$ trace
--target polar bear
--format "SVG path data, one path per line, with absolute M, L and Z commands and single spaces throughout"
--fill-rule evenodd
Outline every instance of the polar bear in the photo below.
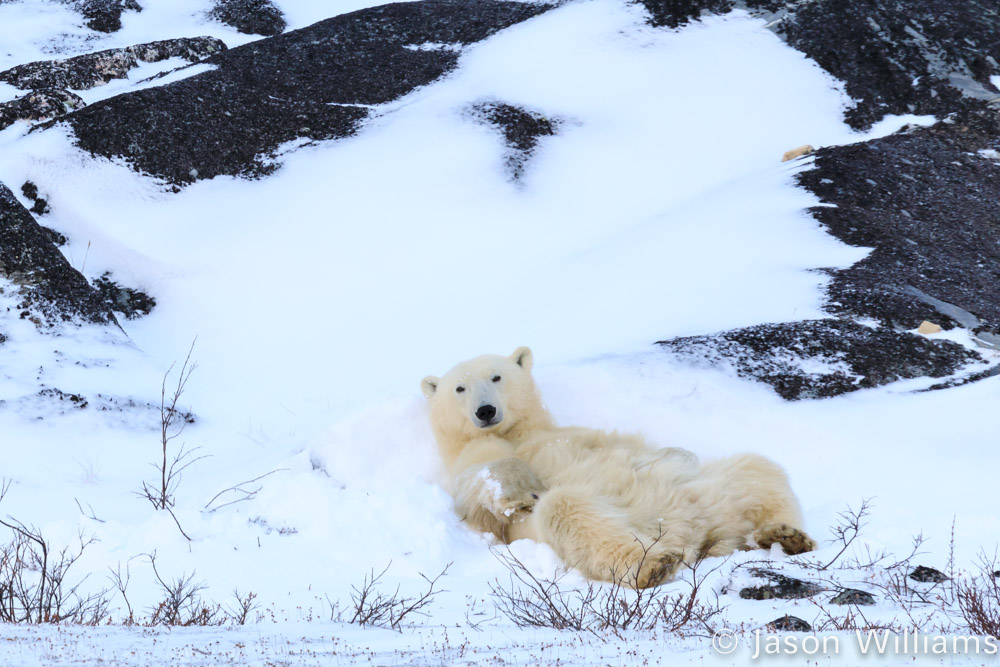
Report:
M 532 352 L 523 346 L 509 356 L 484 355 L 458 365 L 440 378 L 431 375 L 422 381 L 422 391 L 428 399 L 431 424 L 450 477 L 456 511 L 473 529 L 491 533 L 504 542 L 527 538 L 549 544 L 565 564 L 596 580 L 621 581 L 641 589 L 671 580 L 682 566 L 705 556 L 723 556 L 737 549 L 767 548 L 778 542 L 789 555 L 812 550 L 817 544 L 804 533 L 801 511 L 782 468 L 763 457 L 747 453 L 701 464 L 693 453 L 677 448 L 655 449 L 641 437 L 578 427 L 557 427 L 543 404 L 531 374 Z

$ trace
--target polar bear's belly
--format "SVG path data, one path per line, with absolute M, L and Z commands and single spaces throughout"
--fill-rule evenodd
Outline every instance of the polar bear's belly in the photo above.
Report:
M 605 448 L 585 449 L 566 443 L 556 441 L 537 449 L 527 461 L 549 488 L 560 486 L 585 486 L 591 495 L 618 499 L 622 504 L 629 505 L 640 501 L 644 504 L 655 501 L 655 497 L 664 495 L 668 488 L 686 484 L 691 475 L 688 465 L 678 465 L 651 452 L 637 452 L 632 449 Z

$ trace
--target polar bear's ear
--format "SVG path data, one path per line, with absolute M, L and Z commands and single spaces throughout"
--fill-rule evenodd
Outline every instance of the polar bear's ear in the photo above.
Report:
M 533 360 L 532 351 L 527 347 L 518 347 L 510 357 L 510 359 L 527 371 L 531 371 Z
M 438 377 L 432 376 L 426 376 L 421 383 L 421 388 L 424 395 L 428 398 L 432 397 L 436 391 L 440 380 Z

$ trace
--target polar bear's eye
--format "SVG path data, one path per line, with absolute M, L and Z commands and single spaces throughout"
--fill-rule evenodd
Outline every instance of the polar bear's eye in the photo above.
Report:
M 456 392 L 459 393 L 461 393 L 465 391 L 465 387 L 463 386 L 457 386 L 456 388 Z
M 500 381 L 501 380 L 501 376 L 499 375 L 497 375 L 492 378 L 492 382 L 494 382 L 495 383 Z

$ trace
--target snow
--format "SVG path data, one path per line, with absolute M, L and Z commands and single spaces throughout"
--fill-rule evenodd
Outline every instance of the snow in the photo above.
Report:
M 158 599 L 147 553 L 173 576 L 195 572 L 211 598 L 226 601 L 235 588 L 257 592 L 269 619 L 237 630 L 6 628 L 0 658 L 15 664 L 89 664 L 98 658 L 143 664 L 239 664 L 359 662 L 484 662 L 498 653 L 511 663 L 696 662 L 715 659 L 706 640 L 635 636 L 628 640 L 516 629 L 500 618 L 479 634 L 465 624 L 469 600 L 487 598 L 489 580 L 507 577 L 485 538 L 464 528 L 453 512 L 417 382 L 471 356 L 531 345 L 541 392 L 559 423 L 642 432 L 659 445 L 685 447 L 705 459 L 747 450 L 770 456 L 787 468 L 812 534 L 822 540 L 844 506 L 875 496 L 875 508 L 863 538 L 871 547 L 907 552 L 913 534 L 928 536 L 926 564 L 944 567 L 953 519 L 959 563 L 993 547 L 1000 524 L 994 510 L 992 443 L 1000 382 L 995 378 L 943 392 L 915 393 L 936 381 L 913 380 L 826 401 L 783 402 L 767 388 L 718 370 L 690 367 L 650 347 L 655 340 L 763 323 L 821 318 L 823 268 L 848 266 L 867 255 L 828 236 L 804 209 L 819 203 L 792 180 L 811 160 L 781 164 L 783 151 L 807 142 L 817 147 L 864 140 L 841 121 L 848 102 L 842 86 L 743 12 L 707 18 L 677 32 L 648 28 L 640 8 L 611 0 L 568 4 L 464 50 L 456 72 L 381 108 L 356 138 L 285 148 L 280 171 L 259 182 L 221 177 L 172 193 L 158 181 L 78 151 L 65 128 L 27 135 L 22 122 L 0 132 L 0 180 L 16 191 L 30 179 L 51 204 L 43 223 L 68 236 L 67 259 L 92 279 L 106 272 L 157 297 L 157 309 L 116 333 L 83 326 L 40 337 L 29 321 L 4 317 L 0 391 L 5 477 L 13 481 L 0 512 L 39 527 L 54 544 L 73 544 L 79 530 L 97 537 L 73 570 L 99 589 L 110 566 L 130 567 L 132 605 L 146 610 Z M 177 36 L 215 35 L 231 46 L 254 39 L 204 17 L 207 1 L 147 0 L 141 13 L 125 12 L 120 33 L 99 36 L 60 3 L 26 2 L 0 4 L 0 66 Z M 175 442 L 208 457 L 188 468 L 177 491 L 176 517 L 193 541 L 183 538 L 171 517 L 136 496 L 159 453 L 160 381 L 195 341 L 193 374 L 181 404 L 198 418 Z M 430 616 L 400 634 L 329 622 L 329 600 L 349 601 L 351 586 L 390 563 L 385 585 L 411 595 L 453 561 Z M 472 120 L 467 109 L 484 99 L 516 104 L 564 121 L 557 136 L 543 139 L 517 186 L 504 173 L 505 148 L 498 133 Z M 744 601 L 724 594 L 732 622 L 758 626 L 789 610 L 812 619 L 810 607 Z M 279 0 L 292 28 L 375 3 L 327 3 Z M 145 64 L 128 79 L 93 91 L 88 101 L 171 80 L 140 81 L 178 63 Z M 533 572 L 550 576 L 560 564 L 548 547 L 522 541 L 511 549 Z M 41 385 L 86 396 L 95 409 L 77 409 L 36 397 Z M 875 126 L 870 137 L 934 119 L 898 116 Z

